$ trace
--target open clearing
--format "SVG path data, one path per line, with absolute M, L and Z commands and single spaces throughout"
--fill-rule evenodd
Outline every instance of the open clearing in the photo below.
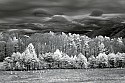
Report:
M 0 83 L 125 83 L 125 69 L 117 69 L 113 68 L 115 69 L 50 69 L 46 70 L 30 71 L 0 71 Z

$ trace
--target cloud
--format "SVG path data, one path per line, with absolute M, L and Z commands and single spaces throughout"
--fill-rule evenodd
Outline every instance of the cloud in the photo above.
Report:
M 113 12 L 124 13 L 125 7 L 125 0 L 0 0 L 0 16 L 1 20 L 0 22 L 8 22 L 12 21 L 14 22 L 18 20 L 16 19 L 21 20 L 23 20 L 23 18 L 28 17 L 34 17 L 32 13 L 33 13 L 34 10 L 39 8 L 48 10 L 48 11 L 53 13 L 54 14 L 56 12 L 64 12 L 66 14 L 70 13 L 69 16 L 72 12 L 72 14 L 75 14 L 79 12 L 83 12 L 81 14 L 85 13 L 86 11 L 90 11 L 91 13 L 92 9 L 101 9 L 105 11 L 106 12 Z

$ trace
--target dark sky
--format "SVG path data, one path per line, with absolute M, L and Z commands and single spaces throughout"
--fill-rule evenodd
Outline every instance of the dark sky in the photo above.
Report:
M 61 13 L 63 12 L 65 14 L 69 15 L 73 14 L 71 15 L 84 14 L 89 13 L 94 9 L 100 9 L 104 11 L 104 13 L 124 13 L 125 11 L 125 0 L 0 0 L 0 23 L 12 23 L 20 21 L 26 20 L 26 22 L 28 21 L 32 21 L 33 19 L 37 20 L 38 18 L 33 15 L 34 11 L 38 9 L 43 10 L 45 10 L 52 14 L 55 14 L 59 12 Z

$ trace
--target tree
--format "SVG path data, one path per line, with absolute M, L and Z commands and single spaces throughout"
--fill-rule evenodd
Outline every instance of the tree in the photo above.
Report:
M 4 41 L 0 41 L 0 61 L 3 61 L 6 56 L 6 42 Z
M 102 10 L 93 10 L 91 14 L 89 15 L 92 16 L 102 16 L 103 12 Z
M 78 54 L 77 58 L 77 62 L 81 67 L 82 68 L 87 68 L 88 64 L 87 59 L 81 52 L 80 54 Z
M 105 53 L 104 51 L 103 53 L 99 53 L 99 54 L 96 58 L 97 63 L 99 68 L 109 67 L 108 66 L 108 57 Z
M 109 53 L 108 55 L 109 67 L 116 67 L 116 58 L 117 58 L 116 54 L 112 53 Z
M 116 67 L 125 67 L 125 53 L 119 53 L 119 52 L 115 55 L 117 56 L 116 59 Z
M 89 67 L 92 68 L 96 68 L 97 67 L 96 62 L 96 57 L 95 59 L 94 55 L 91 55 L 88 59 Z
M 37 55 L 35 51 L 35 49 L 32 43 L 30 43 L 26 49 L 22 54 L 22 56 L 25 60 L 27 62 L 29 60 L 34 59 L 38 61 Z

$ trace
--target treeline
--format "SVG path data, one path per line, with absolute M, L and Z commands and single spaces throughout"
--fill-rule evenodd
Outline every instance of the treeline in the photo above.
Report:
M 79 55 L 71 56 L 71 57 L 69 56 L 65 53 L 64 53 L 58 49 L 53 53 L 51 53 L 39 54 L 39 56 L 37 59 L 37 53 L 36 55 L 35 50 L 32 44 L 29 44 L 25 51 L 23 53 L 17 52 L 12 54 L 11 57 L 6 57 L 4 60 L 3 64 L 1 68 L 3 69 L 1 70 L 30 70 L 47 69 L 79 69 L 96 68 L 124 68 L 125 66 L 125 53 L 116 53 L 118 54 L 113 53 L 105 54 L 105 52 L 101 53 L 97 54 L 99 55 L 95 57 L 92 55 L 87 59 L 82 53 L 77 54 Z
M 69 55 L 70 56 L 74 56 L 79 54 L 80 53 L 81 53 L 87 57 L 87 58 L 91 56 L 91 55 L 98 56 L 99 53 L 104 52 L 107 54 L 112 53 L 118 53 L 116 52 L 124 53 L 125 51 L 125 39 L 121 38 L 116 38 L 112 39 L 109 37 L 98 36 L 94 38 L 90 38 L 87 36 L 86 35 L 72 34 L 71 33 L 67 34 L 64 33 L 58 34 L 51 32 L 49 33 L 43 33 L 45 34 L 38 33 L 34 34 L 31 36 L 30 37 L 27 41 L 29 42 L 27 43 L 33 43 L 33 44 L 35 47 L 37 54 L 42 54 L 50 52 L 52 52 L 52 53 L 56 51 L 56 49 L 58 49 L 63 52 Z
M 13 70 L 18 69 L 26 69 L 24 70 L 32 69 L 36 69 L 55 68 L 95 68 L 120 67 L 124 67 L 125 65 L 125 40 L 122 38 L 116 38 L 112 39 L 108 37 L 98 36 L 94 38 L 89 38 L 88 36 L 76 34 L 70 34 L 72 33 L 67 34 L 63 33 L 59 34 L 51 32 L 47 33 L 43 33 L 45 34 L 39 33 L 37 33 L 30 36 L 16 34 L 14 33 L 13 35 L 1 34 L 1 42 L 3 42 L 6 44 L 1 44 L 1 54 L 2 52 L 4 56 L 3 59 L 5 64 L 4 65 L 5 69 L 9 69 Z M 4 45 L 7 48 L 3 49 Z
M 72 34 L 71 33 L 67 34 L 63 33 L 63 32 L 58 34 L 56 33 L 51 32 L 47 33 L 37 33 L 30 35 L 32 36 L 23 35 L 16 33 L 2 33 L 0 36 L 0 58 L 1 62 L 5 57 L 10 56 L 11 56 L 13 52 L 17 52 L 17 51 L 21 53 L 24 52 L 25 48 L 31 43 L 34 45 L 37 55 L 42 54 L 48 53 L 49 52 L 53 53 L 58 49 L 64 53 L 65 53 L 70 56 L 74 56 L 80 54 L 78 53 L 82 53 L 85 57 L 89 58 L 92 54 L 94 57 L 98 56 L 99 53 L 105 52 L 106 54 L 113 53 L 119 53 L 117 52 L 124 53 L 125 51 L 125 39 L 121 38 L 114 38 L 112 39 L 108 37 L 98 36 L 94 38 L 90 38 L 87 36 L 86 35 Z

